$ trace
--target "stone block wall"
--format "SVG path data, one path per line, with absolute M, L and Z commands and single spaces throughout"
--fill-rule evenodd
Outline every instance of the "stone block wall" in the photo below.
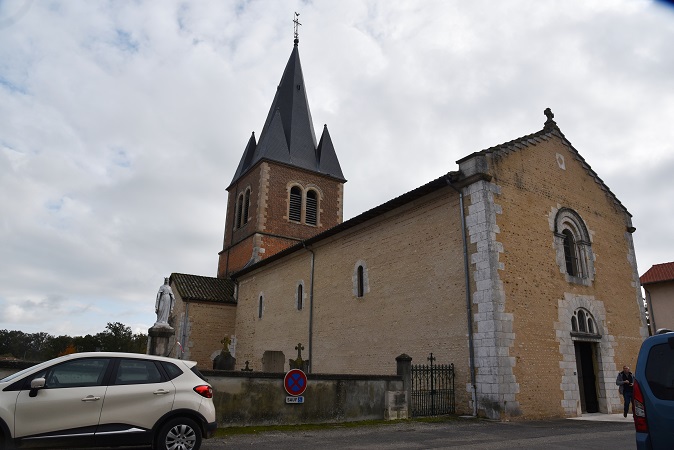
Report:
M 483 398 L 493 400 L 491 416 L 502 418 L 521 413 L 529 418 L 577 415 L 580 411 L 575 353 L 570 323 L 564 323 L 579 305 L 592 311 L 602 334 L 601 339 L 594 343 L 598 394 L 601 412 L 610 412 L 616 403 L 616 390 L 610 381 L 615 379 L 618 364 L 633 365 L 646 332 L 631 235 L 626 230 L 631 224 L 630 218 L 580 156 L 562 138 L 546 136 L 486 156 L 491 182 L 481 182 L 467 188 L 470 197 L 468 223 L 470 237 L 472 274 L 475 284 L 474 301 L 478 306 L 475 316 L 478 389 L 483 391 Z M 554 220 L 560 208 L 571 208 L 582 218 L 590 234 L 592 259 L 587 266 L 593 270 L 587 282 L 575 282 L 566 275 L 564 261 L 559 262 Z M 490 368 L 497 359 L 500 363 L 497 372 Z M 489 404 L 481 405 L 489 411 Z
M 182 356 L 180 346 L 174 345 L 170 357 L 197 361 L 200 369 L 213 369 L 213 360 L 223 348 L 222 340 L 226 337 L 234 336 L 236 313 L 236 305 L 218 303 L 214 302 L 184 302 L 175 289 L 176 303 L 174 309 L 174 320 L 175 334 L 173 344 L 177 340 L 182 346 Z
M 286 360 L 297 357 L 295 347 L 300 341 L 305 347 L 303 359 L 310 359 L 313 373 L 351 373 L 355 374 L 396 373 L 395 357 L 402 353 L 410 354 L 414 364 L 424 364 L 431 351 L 437 358 L 437 364 L 455 363 L 457 385 L 469 384 L 469 362 L 462 243 L 458 194 L 449 187 L 322 242 L 310 250 L 302 250 L 278 263 L 273 263 L 240 278 L 236 332 L 238 342 L 237 365 L 249 358 L 252 368 L 259 370 L 264 351 L 282 351 Z M 364 267 L 367 284 L 364 297 L 357 297 L 354 274 L 361 263 Z M 312 349 L 309 355 L 309 328 L 312 256 L 315 264 L 313 295 Z M 458 392 L 457 397 L 458 410 L 469 412 L 469 392 Z M 305 309 L 297 310 L 295 296 L 300 282 L 305 288 Z M 258 318 L 260 297 L 263 298 L 263 318 Z
M 277 374 L 245 372 L 206 371 L 204 372 L 214 389 L 214 403 L 216 408 L 217 420 L 220 427 L 262 425 L 344 422 L 370 420 L 390 420 L 407 418 L 407 400 L 401 378 L 396 376 L 308 375 L 306 390 L 303 394 L 304 404 L 286 404 L 287 394 L 283 386 L 284 374 Z

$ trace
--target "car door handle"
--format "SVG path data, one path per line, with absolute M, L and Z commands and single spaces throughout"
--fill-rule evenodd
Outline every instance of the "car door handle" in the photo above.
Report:
M 163 395 L 168 394 L 171 392 L 169 391 L 164 389 L 160 389 L 155 391 L 154 390 L 153 394 L 158 395 Z
M 100 400 L 100 397 L 91 395 L 88 395 L 81 400 L 84 402 L 89 402 L 96 401 Z

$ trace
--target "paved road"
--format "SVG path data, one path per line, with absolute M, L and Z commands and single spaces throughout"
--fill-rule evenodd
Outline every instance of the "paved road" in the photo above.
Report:
M 259 434 L 231 436 L 203 441 L 202 450 L 247 449 L 291 450 L 300 449 L 411 449 L 441 449 L 470 450 L 496 449 L 505 450 L 536 449 L 554 450 L 587 449 L 635 450 L 635 432 L 632 420 L 627 420 L 623 423 L 561 420 L 526 422 L 497 422 L 465 420 L 434 423 L 420 422 L 409 422 L 372 426 L 336 428 L 320 430 L 288 432 L 267 431 Z

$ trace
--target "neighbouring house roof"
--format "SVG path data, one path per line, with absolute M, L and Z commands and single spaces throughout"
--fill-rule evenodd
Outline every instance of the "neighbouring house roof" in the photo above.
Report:
M 670 262 L 666 263 L 658 264 L 652 266 L 649 270 L 640 277 L 640 281 L 641 285 L 644 285 L 654 283 L 670 281 L 674 281 L 674 262 Z
M 282 76 L 260 136 L 258 143 L 252 133 L 229 187 L 233 185 L 254 166 L 261 160 L 269 160 L 329 176 L 339 180 L 345 181 L 327 126 L 324 126 L 320 140 L 317 144 L 312 120 L 296 41 L 295 45 Z
M 228 278 L 218 278 L 193 275 L 178 273 L 172 273 L 170 279 L 171 284 L 176 288 L 177 292 L 184 301 L 203 301 L 236 304 L 234 296 L 234 282 Z

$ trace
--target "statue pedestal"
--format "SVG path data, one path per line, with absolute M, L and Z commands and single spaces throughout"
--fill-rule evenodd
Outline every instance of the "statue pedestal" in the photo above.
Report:
M 175 334 L 175 329 L 169 326 L 168 324 L 164 325 L 156 324 L 148 330 L 148 339 L 147 354 L 162 356 L 168 356 L 172 349 L 171 346 L 172 338 Z

